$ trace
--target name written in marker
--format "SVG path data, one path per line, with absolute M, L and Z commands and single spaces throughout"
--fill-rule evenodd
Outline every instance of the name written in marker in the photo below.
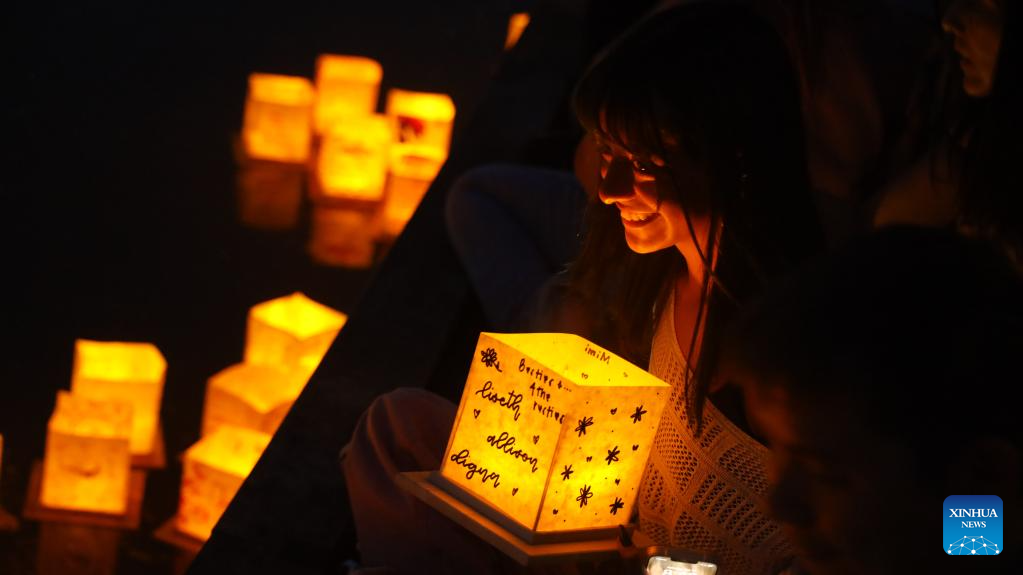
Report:
M 476 391 L 474 395 L 479 395 L 484 399 L 514 412 L 513 420 L 517 421 L 520 416 L 520 405 L 523 399 L 524 395 L 513 391 L 508 391 L 505 395 L 495 389 L 492 381 L 488 380 L 484 384 L 482 388 Z
M 492 481 L 494 489 L 499 486 L 500 476 L 498 473 L 489 471 L 488 469 L 479 466 L 470 460 L 470 451 L 467 449 L 463 449 L 458 452 L 451 455 L 450 460 L 466 469 L 465 477 L 471 481 L 478 475 L 482 483 L 486 484 L 488 481 Z
M 606 352 L 602 350 L 598 350 L 591 347 L 587 344 L 585 347 L 585 353 L 595 358 L 599 361 L 609 364 L 610 360 L 610 355 Z
M 507 432 L 501 432 L 500 436 L 491 435 L 487 437 L 488 444 L 511 456 L 524 462 L 531 464 L 532 472 L 536 472 L 538 468 L 538 459 L 529 455 L 529 454 L 521 449 L 515 448 L 516 438 Z

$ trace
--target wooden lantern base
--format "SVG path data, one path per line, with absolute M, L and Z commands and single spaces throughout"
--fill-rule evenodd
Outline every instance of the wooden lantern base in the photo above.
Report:
M 36 460 L 33 465 L 22 515 L 24 518 L 36 521 L 66 523 L 135 530 L 139 526 L 145 486 L 146 472 L 132 469 L 130 478 L 127 510 L 122 514 L 115 514 L 54 508 L 45 506 L 40 499 L 43 470 L 42 460 Z
M 151 451 L 145 454 L 133 454 L 131 457 L 131 467 L 134 468 L 159 470 L 165 468 L 166 464 L 166 457 L 165 446 L 162 423 L 158 423 Z
M 181 531 L 177 527 L 177 514 L 163 523 L 153 534 L 156 539 L 191 554 L 197 554 L 205 543 L 205 542 Z
M 431 481 L 432 472 L 406 472 L 397 474 L 397 484 L 425 503 L 499 550 L 523 566 L 583 561 L 598 561 L 619 557 L 622 547 L 616 531 L 600 531 L 596 539 L 580 540 L 567 533 L 567 538 L 577 540 L 553 541 L 538 543 L 529 543 L 511 530 L 490 518 Z M 638 531 L 632 530 L 633 544 L 639 548 L 649 547 L 654 543 Z M 586 535 L 597 535 L 594 531 Z

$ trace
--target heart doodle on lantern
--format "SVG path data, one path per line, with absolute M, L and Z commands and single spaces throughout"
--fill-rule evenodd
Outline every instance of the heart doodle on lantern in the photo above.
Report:
M 552 510 L 552 513 L 555 515 L 559 514 L 558 513 L 558 508 L 557 510 L 556 508 Z
M 617 411 L 617 408 L 614 408 L 610 410 L 611 415 L 615 415 Z
M 475 409 L 473 410 L 474 416 L 474 418 L 478 418 L 481 412 L 479 409 Z
M 533 443 L 536 444 L 538 443 L 540 437 L 539 435 L 535 435 L 534 437 L 533 435 Z
M 616 480 L 614 481 L 616 485 L 619 485 L 620 483 L 620 478 L 616 478 L 618 479 L 614 479 Z
M 517 493 L 519 489 L 520 488 L 516 488 L 518 487 L 512 489 L 512 494 L 514 497 Z
M 632 447 L 633 452 L 634 451 L 638 450 L 639 446 L 638 444 L 634 444 Z

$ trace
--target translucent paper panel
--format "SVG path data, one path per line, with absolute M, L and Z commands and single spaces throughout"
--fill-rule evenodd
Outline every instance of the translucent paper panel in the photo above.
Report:
M 49 421 L 40 498 L 43 505 L 53 508 L 119 514 L 126 512 L 128 499 L 131 457 L 129 448 L 132 425 L 132 405 L 126 402 L 93 400 L 62 391 L 58 392 L 56 408 Z
M 348 118 L 373 114 L 376 110 L 380 84 L 383 71 L 379 63 L 369 58 L 353 56 L 325 54 L 318 57 L 316 69 L 316 88 L 315 125 L 317 133 L 324 133 L 337 124 L 345 122 Z
M 436 159 L 413 156 L 404 156 L 393 161 L 386 188 L 383 222 L 384 232 L 387 237 L 397 237 L 411 218 L 442 166 L 442 162 Z
M 149 343 L 103 342 L 80 339 L 75 344 L 71 389 L 74 395 L 99 400 L 112 400 L 129 402 L 132 407 L 131 452 L 139 456 L 152 452 L 160 417 L 160 409 L 165 378 L 166 362 L 163 356 L 155 346 Z
M 455 112 L 454 104 L 449 95 L 392 89 L 388 92 L 386 108 L 386 114 L 395 119 L 396 135 L 396 142 L 392 149 L 392 158 L 399 160 L 407 155 L 433 160 L 442 163 L 448 155 Z
M 244 148 L 249 157 L 253 158 L 293 163 L 304 163 L 308 160 L 312 130 L 312 111 L 315 92 L 310 81 L 300 77 L 257 73 L 250 75 L 248 95 L 246 100 L 242 134 Z
M 273 435 L 301 391 L 302 385 L 288 372 L 272 365 L 238 364 L 221 371 L 208 380 L 202 426 L 202 436 L 208 436 L 222 425 L 227 424 Z
M 291 295 L 278 298 L 253 306 L 249 311 L 245 355 L 245 363 L 270 364 L 287 370 L 304 383 L 316 368 L 347 319 L 346 315 L 314 301 L 297 292 Z
M 562 334 L 504 334 L 481 333 L 441 470 L 444 478 L 487 502 L 524 527 L 538 533 L 611 527 L 628 521 L 658 422 L 671 386 L 621 358 L 577 336 Z
M 382 115 L 367 115 L 359 117 L 353 117 L 334 125 L 325 132 L 320 149 L 317 167 L 321 195 L 329 199 L 372 201 L 380 201 L 383 197 L 388 168 L 388 152 L 393 136 L 392 120 Z
M 270 435 L 259 432 L 222 424 L 216 431 L 202 439 L 185 452 L 179 507 L 176 523 L 177 529 L 200 540 L 208 539 L 214 526 L 265 449 L 270 440 Z

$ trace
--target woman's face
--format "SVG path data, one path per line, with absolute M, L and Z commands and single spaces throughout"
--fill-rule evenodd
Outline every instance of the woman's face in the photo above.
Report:
M 598 138 L 598 149 L 600 153 L 600 179 L 598 194 L 602 202 L 619 210 L 628 246 L 636 253 L 650 253 L 673 247 L 677 248 L 688 261 L 694 257 L 699 258 L 699 253 L 695 248 L 693 237 L 686 222 L 686 213 L 676 199 L 680 194 L 674 185 L 701 186 L 700 194 L 686 195 L 702 195 L 706 191 L 707 181 L 702 172 L 685 159 L 682 151 L 670 152 L 668 160 L 655 155 L 647 156 L 636 155 L 621 145 Z M 710 219 L 690 209 L 689 217 L 697 237 L 701 238 L 701 249 L 706 242 L 710 227 Z
M 963 74 L 963 88 L 968 95 L 974 97 L 985 97 L 990 93 L 996 71 L 996 66 L 1002 34 L 1004 0 L 952 0 L 942 20 L 943 29 L 953 37 L 954 47 L 959 56 L 961 69 Z

